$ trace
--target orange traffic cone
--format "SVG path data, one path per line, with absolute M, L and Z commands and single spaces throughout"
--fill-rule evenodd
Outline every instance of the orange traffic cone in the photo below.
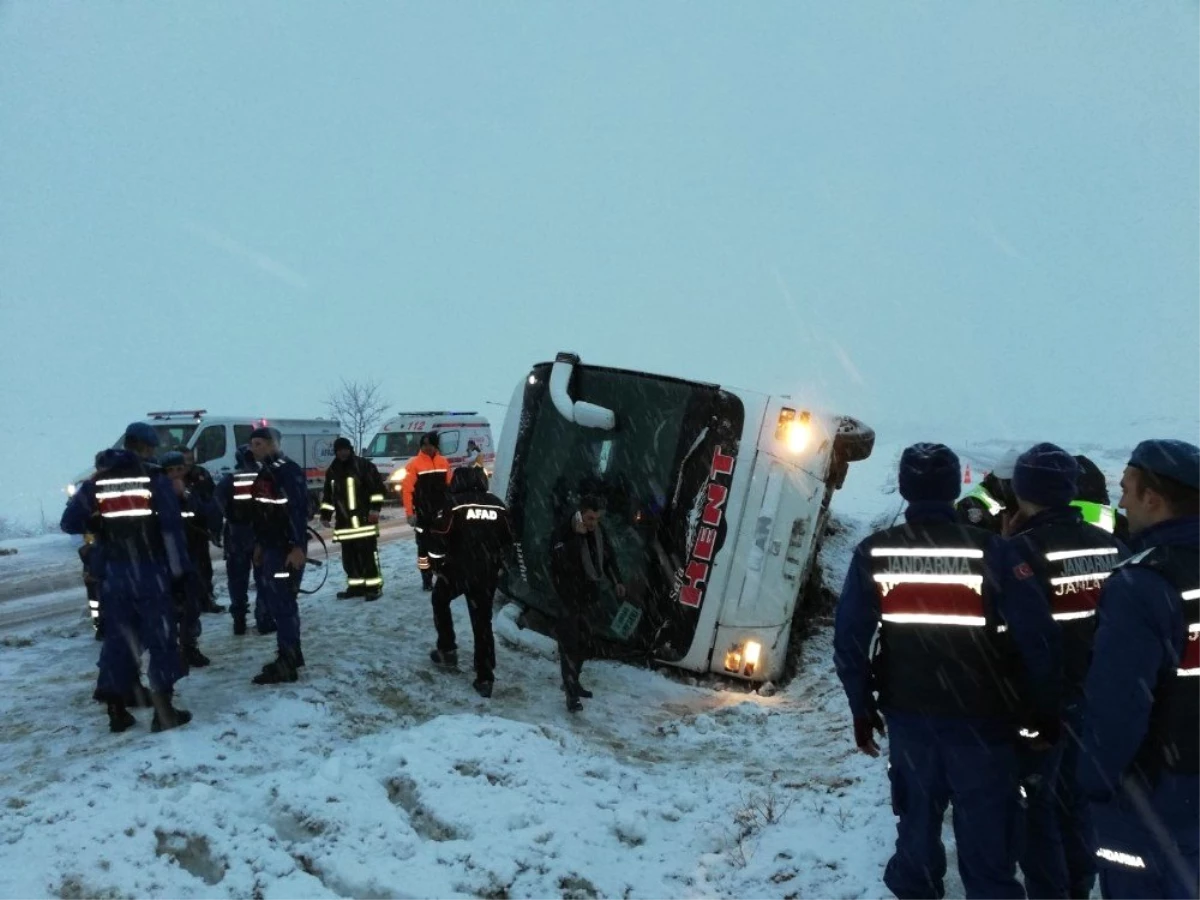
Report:
M 971 467 L 968 462 L 965 467 L 964 471 L 963 484 L 972 484 Z

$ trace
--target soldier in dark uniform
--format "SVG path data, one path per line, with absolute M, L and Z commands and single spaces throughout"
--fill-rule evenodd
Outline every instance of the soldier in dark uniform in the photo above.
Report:
M 215 498 L 215 484 L 209 472 L 202 466 L 195 465 L 194 451 L 185 447 L 182 451 L 184 469 L 183 482 L 191 498 L 189 504 L 195 515 L 186 522 L 189 551 L 199 577 L 202 590 L 199 609 L 204 613 L 222 613 L 226 608 L 215 602 L 213 582 L 213 570 L 209 547 L 210 543 L 220 544 L 221 526 L 221 513 Z

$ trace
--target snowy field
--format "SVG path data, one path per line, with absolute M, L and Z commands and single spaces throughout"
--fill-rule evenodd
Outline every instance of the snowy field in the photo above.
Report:
M 434 638 L 427 595 L 419 590 L 413 543 L 405 539 L 384 546 L 385 598 L 376 604 L 336 600 L 338 565 L 324 590 L 301 601 L 307 667 L 296 685 L 254 688 L 249 679 L 274 653 L 274 637 L 232 637 L 227 616 L 205 616 L 202 646 L 214 661 L 179 684 L 178 703 L 196 714 L 186 728 L 153 736 L 145 710 L 130 733 L 111 735 L 101 708 L 90 700 L 98 647 L 81 617 L 0 634 L 0 897 L 78 897 L 875 897 L 889 895 L 880 878 L 894 838 L 884 764 L 855 752 L 846 704 L 832 667 L 828 622 L 806 642 L 800 675 L 772 697 L 615 663 L 589 663 L 583 682 L 597 693 L 577 717 L 565 713 L 552 642 L 497 615 L 498 665 L 496 695 L 484 701 L 470 689 L 470 631 L 463 602 L 455 603 L 462 674 L 433 672 L 426 656 Z M 822 554 L 828 582 L 838 588 L 853 543 L 900 512 L 894 472 L 901 445 L 881 445 L 872 459 L 856 466 L 833 504 L 838 531 Z M 977 478 L 1011 444 L 997 442 L 966 448 Z M 1117 484 L 1127 445 L 1087 451 Z M 948 896 L 962 896 L 951 848 Z

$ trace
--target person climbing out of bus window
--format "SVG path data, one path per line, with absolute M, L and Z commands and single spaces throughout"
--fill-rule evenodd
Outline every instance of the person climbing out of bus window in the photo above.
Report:
M 602 522 L 605 503 L 596 495 L 584 494 L 573 514 L 554 531 L 550 540 L 550 575 L 560 606 L 556 629 L 563 684 L 568 711 L 576 712 L 582 709 L 581 699 L 591 699 L 594 695 L 580 684 L 580 673 L 590 648 L 591 634 L 586 615 L 599 604 L 601 583 L 611 580 L 618 597 L 625 597 L 625 587 Z
M 433 588 L 433 574 L 428 554 L 428 530 L 434 518 L 444 503 L 452 476 L 450 462 L 439 452 L 439 436 L 437 432 L 429 432 L 422 436 L 418 454 L 408 466 L 403 486 L 403 498 L 407 523 L 415 530 L 418 556 L 418 567 L 421 574 L 423 589 L 430 592 Z

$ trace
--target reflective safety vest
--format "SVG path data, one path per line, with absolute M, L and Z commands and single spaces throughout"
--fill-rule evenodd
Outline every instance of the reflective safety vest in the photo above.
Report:
M 998 516 L 1005 509 L 1005 505 L 995 498 L 992 495 L 981 483 L 970 492 L 963 499 L 973 498 L 981 502 L 985 507 L 990 516 Z
M 254 523 L 257 541 L 268 543 L 277 543 L 286 542 L 289 531 L 288 510 L 288 498 L 278 484 L 271 470 L 264 468 L 257 473 L 251 489 L 254 505 Z
M 985 548 L 993 536 L 985 530 L 952 522 L 901 525 L 875 534 L 864 543 L 879 603 L 881 626 L 878 652 L 873 667 L 883 708 L 928 715 L 1007 717 L 1015 708 L 1015 698 L 1006 673 L 1012 668 L 999 635 L 1001 628 L 985 583 Z
M 1070 505 L 1081 510 L 1085 522 L 1096 526 L 1111 534 L 1115 531 L 1117 519 L 1116 507 L 1082 500 L 1075 500 Z M 994 517 L 1005 511 L 1006 506 L 992 495 L 983 485 L 979 484 L 958 502 L 972 498 L 983 504 L 989 515 Z
M 1154 687 L 1154 701 L 1150 718 L 1150 729 L 1137 758 L 1137 766 L 1151 776 L 1160 769 L 1179 774 L 1200 775 L 1200 553 L 1194 548 L 1162 545 L 1140 553 L 1125 561 L 1122 566 L 1150 568 L 1165 578 L 1180 595 L 1185 633 L 1185 641 L 1176 667 L 1161 677 Z
M 230 509 L 226 513 L 228 521 L 233 524 L 248 525 L 253 521 L 253 487 L 258 475 L 257 471 L 234 471 L 232 485 L 232 501 Z
M 1059 623 L 1063 640 L 1064 678 L 1068 696 L 1082 690 L 1090 660 L 1096 625 L 1096 609 L 1104 583 L 1119 560 L 1120 549 L 1115 539 L 1099 529 L 1077 521 L 1058 521 L 1038 526 L 1020 535 L 1031 543 L 1036 556 L 1032 566 L 1049 601 L 1052 618 Z
M 1072 501 L 1071 506 L 1078 508 L 1082 511 L 1085 522 L 1100 528 L 1109 533 L 1114 533 L 1116 527 L 1117 515 L 1115 507 L 1081 500 Z
M 164 546 L 156 512 L 152 501 L 151 478 L 141 467 L 127 471 L 111 470 L 95 480 L 96 509 L 102 521 L 101 532 L 107 559 L 119 562 L 145 562 L 165 559 Z

